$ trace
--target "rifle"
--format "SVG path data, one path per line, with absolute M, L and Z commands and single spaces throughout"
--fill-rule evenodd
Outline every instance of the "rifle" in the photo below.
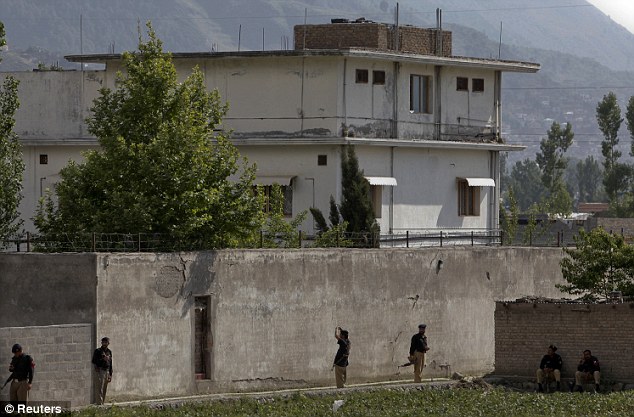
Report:
M 11 375 L 9 377 L 2 386 L 1 388 L 0 386 L 0 390 L 4 389 L 5 386 L 14 379 L 14 375 L 12 372 Z

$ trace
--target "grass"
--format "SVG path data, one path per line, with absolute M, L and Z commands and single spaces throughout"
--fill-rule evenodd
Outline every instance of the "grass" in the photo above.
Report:
M 424 416 L 462 417 L 469 416 L 505 417 L 564 416 L 634 416 L 634 391 L 629 391 L 609 394 L 569 393 L 540 394 L 515 392 L 503 389 L 436 388 L 412 389 L 401 389 L 384 389 L 368 392 L 342 392 L 336 395 L 309 396 L 298 393 L 290 396 L 273 398 L 220 400 L 172 405 L 166 404 L 132 407 L 89 407 L 77 412 L 73 412 L 73 416 L 86 417 L 90 416 L 99 417 L 184 417 L 211 416 L 234 417 L 271 416 L 305 417 L 335 416 L 339 417 L 359 416 L 368 417 Z M 335 400 L 345 400 L 343 406 L 333 413 L 332 407 Z

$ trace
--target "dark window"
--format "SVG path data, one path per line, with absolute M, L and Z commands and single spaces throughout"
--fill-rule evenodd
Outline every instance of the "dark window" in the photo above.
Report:
M 280 186 L 283 201 L 282 204 L 283 214 L 286 216 L 292 216 L 292 196 L 293 198 L 292 188 L 289 186 Z M 254 186 L 254 192 L 257 193 L 259 188 L 263 192 L 264 198 L 263 208 L 263 212 L 268 213 L 272 211 L 273 207 L 271 197 L 273 193 L 273 185 L 260 185 L 258 186 Z
M 318 155 L 318 166 L 326 166 L 327 164 L 327 155 Z
M 207 371 L 210 365 L 209 345 L 208 344 L 210 324 L 209 323 L 209 313 L 210 297 L 206 296 L 198 296 L 194 298 L 194 317 L 195 339 L 195 359 L 194 359 L 196 379 L 208 379 L 208 375 Z
M 457 91 L 468 91 L 468 78 L 466 77 L 457 77 L 457 81 L 456 88 Z
M 46 154 L 39 154 L 40 164 L 48 164 L 48 155 Z
M 373 71 L 373 84 L 376 85 L 384 85 L 385 83 L 385 71 Z
M 370 185 L 370 192 L 373 210 L 374 212 L 375 218 L 382 218 L 382 195 L 383 185 Z
M 357 69 L 356 72 L 356 83 L 368 83 L 368 79 L 369 75 L 368 74 L 368 70 L 364 69 Z
M 480 196 L 480 187 L 470 187 L 465 179 L 460 179 L 458 182 L 458 204 L 459 216 L 479 216 Z
M 432 113 L 431 108 L 431 76 L 415 75 L 410 75 L 410 111 L 414 113 Z
M 484 79 L 478 78 L 473 78 L 472 81 L 472 91 L 475 92 L 483 92 L 484 90 Z

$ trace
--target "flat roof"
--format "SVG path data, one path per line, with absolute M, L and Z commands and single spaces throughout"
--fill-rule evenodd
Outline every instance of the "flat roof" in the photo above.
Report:
M 228 52 L 171 52 L 172 57 L 177 60 L 188 59 L 220 59 L 243 58 L 290 57 L 353 57 L 400 62 L 406 62 L 446 66 L 465 67 L 472 67 L 512 72 L 535 73 L 542 67 L 538 63 L 504 60 L 499 60 L 471 57 L 425 55 L 392 51 L 351 48 L 349 49 L 305 50 L 238 51 Z M 68 55 L 64 58 L 70 62 L 93 63 L 105 63 L 122 59 L 122 54 L 83 54 L 79 55 Z

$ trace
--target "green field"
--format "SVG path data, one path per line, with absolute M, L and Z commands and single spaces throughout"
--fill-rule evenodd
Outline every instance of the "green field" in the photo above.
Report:
M 240 417 L 255 416 L 286 416 L 290 417 L 349 416 L 459 416 L 516 417 L 551 416 L 634 416 L 634 391 L 606 394 L 568 393 L 541 394 L 516 392 L 498 388 L 494 389 L 444 388 L 402 389 L 397 388 L 365 392 L 343 391 L 339 394 L 317 395 L 294 394 L 283 397 L 236 399 L 177 404 L 162 404 L 134 407 L 89 407 L 77 412 L 73 412 L 73 416 L 107 416 L 111 417 L 138 416 L 184 417 L 205 416 Z M 334 413 L 333 406 L 334 400 L 344 400 L 344 404 Z

